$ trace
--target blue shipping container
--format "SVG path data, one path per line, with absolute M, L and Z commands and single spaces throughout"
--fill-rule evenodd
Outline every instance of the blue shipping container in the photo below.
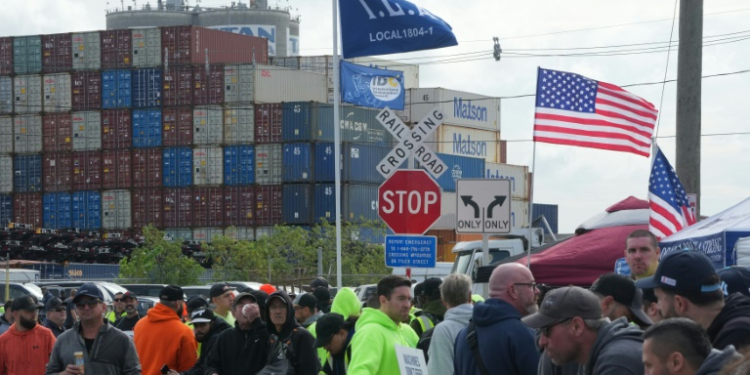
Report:
M 77 191 L 72 193 L 72 227 L 84 230 L 96 230 L 101 229 L 101 213 L 102 209 L 101 200 L 101 194 L 96 191 Z
M 132 141 L 134 148 L 147 148 L 158 147 L 162 145 L 162 111 L 159 109 L 150 109 L 146 110 L 133 110 L 132 117 L 132 124 L 133 128 Z
M 38 192 L 42 191 L 42 159 L 41 155 L 20 155 L 14 157 L 13 166 L 13 188 L 15 193 L 30 192 Z
M 283 105 L 282 136 L 282 141 L 287 142 L 323 141 L 328 142 L 334 142 L 333 105 L 313 102 L 288 102 Z M 394 137 L 376 119 L 376 115 L 381 110 L 352 106 L 342 106 L 340 116 L 341 142 L 352 142 L 366 144 L 373 144 L 389 146 L 394 143 Z
M 166 187 L 187 187 L 191 185 L 193 180 L 192 173 L 192 157 L 193 151 L 187 147 L 181 147 L 179 148 L 165 148 L 163 151 L 163 185 Z
M 291 182 L 309 182 L 314 181 L 312 173 L 312 151 L 313 145 L 310 143 L 289 143 L 283 145 L 282 170 L 282 180 L 284 183 Z
M 255 182 L 255 169 L 254 171 L 255 157 L 254 146 L 244 145 L 239 146 L 228 146 L 224 148 L 224 184 L 228 186 L 250 185 Z
M 131 80 L 132 84 L 132 102 L 133 108 L 145 108 L 160 107 L 162 104 L 162 73 L 161 69 L 151 68 L 146 69 L 137 69 L 133 71 Z
M 313 185 L 309 184 L 295 184 L 293 185 L 283 185 L 282 198 L 283 205 L 282 208 L 282 220 L 284 224 L 314 224 L 313 213 L 313 203 L 312 201 Z
M 71 193 L 62 193 L 48 193 L 43 195 L 43 227 L 47 229 L 60 229 L 71 228 L 72 222 L 72 216 L 71 212 L 72 208 Z
M 547 221 L 553 233 L 558 234 L 558 214 L 559 210 L 558 205 L 548 204 L 544 204 L 534 203 L 532 209 L 532 221 L 535 221 L 543 215 Z M 538 223 L 534 223 L 534 227 L 538 227 L 543 228 L 546 233 L 547 229 L 541 222 L 536 222 Z
M 106 70 L 102 72 L 102 109 L 127 108 L 131 107 L 131 71 L 127 70 Z
M 350 185 L 349 184 L 341 186 L 342 202 L 342 217 L 345 222 L 358 223 L 364 221 L 380 220 L 378 214 L 378 185 Z M 316 222 L 321 218 L 331 221 L 335 218 L 335 190 L 333 184 L 316 184 L 314 194 L 314 218 Z
M 436 180 L 441 189 L 445 192 L 456 192 L 456 180 L 463 178 L 484 178 L 485 160 L 480 158 L 476 158 L 447 154 L 436 153 L 439 159 L 447 166 L 447 170 Z M 417 168 L 420 168 L 418 163 L 416 163 Z
M 13 200 L 10 195 L 2 194 L 0 197 L 0 226 L 5 227 L 12 221 L 13 217 Z

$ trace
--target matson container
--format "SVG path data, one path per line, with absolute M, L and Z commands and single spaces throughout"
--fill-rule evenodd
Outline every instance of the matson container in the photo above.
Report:
M 42 193 L 28 193 L 24 194 L 13 194 L 13 217 L 12 221 L 17 224 L 30 224 L 34 226 L 34 228 L 42 228 L 43 220 L 43 210 Z
M 255 236 L 254 229 L 251 227 L 237 227 L 233 226 L 225 229 L 223 234 L 228 238 L 240 241 L 255 241 Z M 2 200 L 0 200 L 0 204 L 2 204 Z
M 76 191 L 72 193 L 72 227 L 84 230 L 97 230 L 102 228 L 102 196 L 100 192 L 96 191 Z
M 102 109 L 127 108 L 131 107 L 132 94 L 131 91 L 131 71 L 127 70 L 106 70 L 102 72 Z
M 101 39 L 100 34 L 97 30 L 93 32 L 79 33 L 72 33 L 72 70 L 99 70 L 101 67 Z
M 180 107 L 178 108 L 165 108 L 162 110 L 163 132 L 163 145 L 168 147 L 179 146 L 190 146 L 193 141 L 193 109 L 188 107 Z
M 177 67 L 170 67 L 164 70 L 163 85 L 163 106 L 189 106 L 193 104 L 192 73 L 192 68 L 188 66 L 179 66 Z
M 529 197 L 528 166 L 492 163 L 485 163 L 485 178 L 490 179 L 506 179 L 511 181 L 511 197 L 519 199 L 528 200 Z
M 160 28 L 162 34 L 161 43 L 161 51 L 166 50 L 166 63 L 174 66 L 178 65 L 203 64 L 207 61 L 211 64 L 228 63 L 255 63 L 268 64 L 267 39 L 249 36 L 192 26 L 169 26 Z
M 239 145 L 237 146 L 228 146 L 224 147 L 224 185 L 228 186 L 249 185 L 253 184 L 255 180 L 255 151 L 254 146 L 248 145 Z
M 162 183 L 163 154 L 161 149 L 134 149 L 132 161 L 133 169 L 133 187 L 137 188 L 160 187 Z
M 72 131 L 73 127 L 71 114 L 65 113 L 58 114 L 49 114 L 43 116 L 43 127 L 42 131 L 43 147 L 43 152 L 66 151 L 70 151 L 72 148 Z
M 273 103 L 285 101 L 304 101 L 327 102 L 326 77 L 320 74 L 272 66 L 257 65 L 255 69 L 254 80 L 254 103 Z
M 197 148 L 193 149 L 193 182 L 195 186 L 210 185 L 221 185 L 223 181 L 223 152 L 221 147 L 213 147 L 209 148 Z M 206 224 L 210 226 L 215 224 Z
M 106 190 L 102 192 L 102 227 L 105 229 L 128 229 L 132 227 L 131 193 L 127 190 Z
M 13 220 L 13 198 L 9 195 L 2 194 L 0 197 L 0 225 L 7 227 L 9 223 Z M 240 234 L 238 230 L 238 237 Z
M 438 144 L 430 146 L 438 152 L 450 154 L 480 158 L 484 158 L 486 162 L 500 162 L 501 147 L 500 140 L 500 131 L 494 131 L 480 130 L 464 127 L 447 125 L 443 125 L 436 129 Z
M 13 74 L 13 39 L 10 37 L 2 37 L 0 40 L 0 75 L 9 75 Z
M 205 105 L 222 104 L 224 99 L 224 67 L 220 65 L 212 65 L 207 68 L 204 66 L 195 66 L 193 69 L 193 105 Z
M 255 143 L 277 143 L 282 141 L 282 119 L 283 113 L 282 104 L 278 103 L 274 104 L 261 104 L 255 105 Z
M 14 93 L 13 90 L 13 78 L 8 76 L 0 76 L 0 114 L 9 114 L 13 112 Z
M 358 223 L 363 221 L 378 220 L 378 185 L 361 185 L 347 184 L 342 186 L 341 190 L 342 194 L 342 216 L 345 222 L 349 222 Z M 314 212 L 313 217 L 316 222 L 321 218 L 331 221 L 335 220 L 335 190 L 333 184 L 315 184 L 314 199 Z
M 112 30 L 100 31 L 101 43 L 101 67 L 104 69 L 130 68 L 133 64 L 131 53 L 131 49 L 133 46 L 131 32 L 131 30 L 122 29 L 120 30 Z M 134 29 L 132 32 L 135 33 Z
M 270 226 L 277 225 L 282 223 L 282 185 L 265 185 L 265 186 L 256 186 L 256 205 L 255 210 L 256 226 Z
M 13 38 L 13 65 L 14 69 L 13 73 L 18 74 L 28 74 L 41 73 L 42 69 L 42 59 L 41 36 L 37 35 L 31 36 L 22 36 Z
M 38 113 L 42 111 L 42 99 L 43 95 L 42 78 L 40 75 L 26 75 L 24 76 L 15 76 L 13 79 L 14 101 L 14 108 L 16 114 L 34 113 Z
M 101 86 L 101 74 L 97 71 L 86 71 L 84 72 L 75 72 L 71 74 L 72 88 L 72 110 L 76 111 L 91 110 L 97 110 L 101 108 L 102 99 Z
M 218 227 L 224 226 L 224 197 L 223 188 L 219 187 L 209 187 L 205 188 L 193 188 L 192 212 L 193 218 L 193 226 L 200 227 L 205 227 L 209 226 Z
M 42 170 L 44 186 L 44 190 L 48 192 L 61 191 L 67 191 L 72 190 L 72 155 L 68 152 L 53 152 L 44 154 L 43 166 Z
M 80 152 L 72 152 L 72 162 L 73 168 L 72 174 L 73 188 L 75 190 L 96 190 L 101 189 L 101 178 L 102 166 L 101 151 L 84 151 Z
M 133 110 L 132 115 L 133 132 L 132 136 L 134 148 L 145 148 L 158 147 L 162 145 L 162 113 L 161 109 L 145 109 L 143 110 Z
M 42 117 L 39 115 L 20 115 L 13 118 L 14 150 L 15 152 L 20 154 L 29 153 L 37 153 L 42 151 Z
M 254 213 L 256 204 L 255 193 L 255 188 L 252 186 L 243 186 L 241 187 L 226 187 L 224 190 L 224 213 L 225 217 L 224 221 L 226 225 L 251 227 L 255 225 L 255 218 Z
M 132 154 L 130 150 L 123 149 L 121 150 L 106 150 L 102 152 L 102 187 L 105 189 L 129 189 L 132 185 Z
M 413 88 L 406 91 L 405 100 L 404 121 L 409 122 L 419 121 L 437 106 L 444 115 L 443 123 L 447 124 L 465 126 L 484 130 L 499 131 L 500 100 L 496 98 L 454 90 L 439 88 Z
M 76 112 L 72 113 L 72 126 L 73 150 L 77 151 L 90 150 L 96 150 L 101 149 L 101 113 L 98 111 L 85 111 L 83 112 Z
M 43 72 L 48 73 L 64 72 L 72 70 L 72 41 L 70 32 L 62 34 L 41 35 L 42 49 L 42 62 Z
M 210 243 L 217 239 L 218 236 L 223 236 L 223 232 L 224 232 L 222 228 L 208 228 L 202 227 L 204 228 L 195 228 L 193 231 L 193 241 L 197 241 L 201 242 Z
M 149 225 L 153 225 L 158 228 L 163 228 L 163 201 L 162 190 L 159 188 L 150 188 L 148 189 L 135 189 L 132 194 L 133 224 L 133 228 L 142 228 Z
M 132 96 L 132 104 L 133 108 L 147 108 L 160 107 L 162 104 L 162 70 L 154 68 L 134 69 L 131 76 Z
M 168 228 L 191 227 L 193 218 L 192 207 L 192 202 L 193 198 L 192 189 L 188 188 L 165 188 L 163 194 L 164 202 L 163 206 L 164 212 L 164 227 Z
M 224 144 L 247 144 L 254 143 L 255 139 L 255 114 L 253 105 L 249 104 L 243 105 L 224 105 Z
M 163 185 L 166 187 L 187 187 L 191 185 L 193 181 L 192 174 L 193 165 L 192 160 L 193 153 L 191 149 L 186 147 L 179 147 L 175 148 L 167 148 L 163 149 Z
M 158 28 L 144 28 L 142 29 L 133 29 L 131 34 L 132 40 L 132 59 L 134 67 L 155 67 L 162 65 L 162 57 L 164 53 L 161 47 L 161 30 Z M 129 34 L 132 31 L 126 30 Z
M 257 184 L 264 185 L 271 185 L 280 184 L 282 181 L 282 149 L 281 144 L 265 144 L 256 146 L 256 170 L 255 180 Z
M 283 197 L 282 220 L 284 224 L 307 225 L 311 225 L 315 223 L 313 215 L 313 197 L 314 185 L 308 184 L 288 184 L 283 186 Z
M 221 107 L 217 106 L 207 106 L 193 109 L 193 143 L 196 145 L 220 145 L 223 141 L 223 112 Z
M 484 159 L 459 156 L 446 154 L 436 153 L 437 157 L 446 165 L 447 169 L 436 181 L 440 187 L 445 192 L 452 192 L 456 191 L 456 180 L 460 179 L 483 178 L 485 171 L 485 163 Z M 421 168 L 417 162 L 417 168 Z
M 44 111 L 48 113 L 55 112 L 66 112 L 71 110 L 72 106 L 72 88 L 71 77 L 69 73 L 58 73 L 56 74 L 45 74 L 43 77 L 43 99 Z
M 0 134 L 5 135 L 0 138 L 0 154 L 9 154 L 13 152 L 13 118 L 10 116 L 0 116 Z
M 12 192 L 13 188 L 13 157 L 5 155 L 0 155 L 0 176 L 3 176 L 0 179 L 0 193 L 8 193 Z
M 101 128 L 102 146 L 103 149 L 115 149 L 130 148 L 132 144 L 132 117 L 131 110 L 121 109 L 119 110 L 105 110 L 101 111 L 101 118 L 102 124 Z
M 43 195 L 43 227 L 49 229 L 58 229 L 71 228 L 72 206 L 71 197 L 70 193 L 48 193 Z

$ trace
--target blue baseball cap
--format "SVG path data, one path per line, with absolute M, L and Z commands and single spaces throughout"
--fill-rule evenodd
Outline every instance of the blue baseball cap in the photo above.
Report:
M 689 296 L 713 292 L 721 289 L 721 283 L 718 279 L 718 275 L 711 261 L 706 255 L 699 251 L 689 250 L 685 250 L 669 254 L 661 260 L 653 276 L 641 279 L 636 282 L 636 286 L 642 289 L 661 288 Z
M 95 298 L 102 302 L 104 301 L 104 298 L 102 292 L 96 284 L 92 283 L 84 283 L 79 289 L 78 287 L 77 293 L 72 302 L 74 303 L 84 296 Z
M 729 295 L 738 292 L 746 296 L 750 296 L 750 269 L 739 266 L 732 266 L 719 271 L 718 273 L 721 279 L 726 285 L 725 294 Z

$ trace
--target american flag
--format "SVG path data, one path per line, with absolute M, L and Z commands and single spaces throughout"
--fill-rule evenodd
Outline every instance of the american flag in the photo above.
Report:
M 660 239 L 668 236 L 696 222 L 696 218 L 691 208 L 685 191 L 674 169 L 661 151 L 657 145 L 649 183 L 649 198 L 650 212 L 649 223 L 650 231 Z
M 590 79 L 578 74 L 539 68 L 537 82 L 536 109 L 534 125 L 534 142 L 542 142 L 628 152 L 648 157 L 650 153 L 651 139 L 658 111 L 651 103 L 614 85 Z

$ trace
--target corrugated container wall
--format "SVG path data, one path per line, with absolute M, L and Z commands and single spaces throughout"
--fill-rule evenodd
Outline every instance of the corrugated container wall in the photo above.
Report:
M 310 225 L 315 221 L 313 217 L 313 195 L 314 185 L 308 184 L 288 184 L 283 186 L 283 201 L 282 220 L 284 224 L 301 224 Z
M 256 173 L 255 180 L 257 184 L 264 185 L 271 185 L 280 184 L 282 181 L 282 153 L 281 144 L 264 144 L 256 146 L 256 155 L 255 159 L 256 163 Z
M 42 57 L 41 38 L 38 34 L 31 36 L 19 36 L 13 38 L 13 63 L 14 69 L 13 73 L 18 74 L 28 74 L 41 73 L 42 69 Z
M 255 115 L 253 105 L 249 104 L 243 105 L 224 105 L 224 144 L 247 144 L 254 143 L 255 139 Z
M 438 141 L 437 145 L 430 144 L 429 146 L 438 152 L 471 157 L 484 158 L 486 162 L 493 163 L 500 162 L 501 147 L 500 140 L 500 132 L 496 131 L 478 130 L 465 127 L 447 125 L 443 125 L 437 129 L 438 137 Z
M 72 142 L 73 126 L 71 114 L 65 113 L 58 114 L 48 114 L 43 116 L 43 127 L 42 131 L 43 147 L 43 152 L 66 151 L 70 151 L 72 148 Z
M 255 114 L 255 143 L 277 143 L 282 141 L 282 134 L 283 113 L 282 104 L 278 103 L 272 104 L 256 104 L 254 108 Z
M 558 214 L 559 210 L 558 205 L 548 204 L 544 204 L 534 203 L 532 208 L 533 212 L 532 216 L 532 220 L 536 220 L 543 216 L 547 221 L 553 233 L 558 233 Z M 541 227 L 547 230 L 541 223 L 535 223 L 533 227 Z
M 164 203 L 163 207 L 164 211 L 164 227 L 169 228 L 191 227 L 193 218 L 192 209 L 192 199 L 193 201 L 192 189 L 188 188 L 166 188 L 163 193 Z
M 62 34 L 41 35 L 42 49 L 42 62 L 43 72 L 48 73 L 53 73 L 69 71 L 72 69 L 72 41 L 70 32 Z
M 101 39 L 99 31 L 94 32 L 78 33 L 72 33 L 72 70 L 97 70 L 101 69 Z
M 12 222 L 20 224 L 30 224 L 34 226 L 34 228 L 42 228 L 43 222 L 43 210 L 42 193 L 28 193 L 24 194 L 13 194 L 13 217 Z
M 128 229 L 132 227 L 131 193 L 127 190 L 106 190 L 102 192 L 102 227 L 105 229 Z
M 102 109 L 127 108 L 131 107 L 131 101 L 132 97 L 131 90 L 131 72 L 127 70 L 107 70 L 102 72 Z
M 71 74 L 72 88 L 72 110 L 76 111 L 91 110 L 97 110 L 101 108 L 102 101 L 101 82 L 101 74 L 97 71 L 86 71 L 84 72 L 75 72 Z
M 0 40 L 0 75 L 9 75 L 13 74 L 13 39 L 10 37 L 2 37 Z
M 255 212 L 256 224 L 258 226 L 271 226 L 281 224 L 282 220 L 282 185 L 265 185 L 265 186 L 256 186 L 256 208 Z
M 192 208 L 193 222 L 193 226 L 198 227 L 208 227 L 206 226 L 219 227 L 224 226 L 224 214 L 223 210 L 224 206 L 224 189 L 220 187 L 208 187 L 204 188 L 193 188 L 193 204 Z
M 162 103 L 162 70 L 154 68 L 148 68 L 144 69 L 137 69 L 133 71 L 131 76 L 132 96 L 132 104 L 133 108 L 148 108 L 161 107 Z
M 284 104 L 283 117 L 283 141 L 288 142 L 312 141 L 334 142 L 333 107 L 327 104 L 308 102 L 289 102 Z M 340 125 L 342 142 L 347 142 L 375 144 L 390 146 L 394 143 L 393 136 L 375 119 L 379 110 L 344 105 L 341 109 Z
M 73 143 L 72 147 L 74 151 L 94 150 L 98 150 L 102 148 L 101 135 L 101 111 L 85 111 L 83 112 L 76 112 L 72 113 L 72 129 Z
M 163 153 L 161 149 L 135 149 L 133 152 L 133 187 L 137 188 L 158 187 L 162 186 Z
M 348 222 L 359 223 L 363 221 L 378 220 L 378 185 L 347 185 L 342 186 L 342 216 L 344 221 Z M 335 193 L 333 184 L 316 184 L 314 195 L 314 216 L 315 220 L 322 218 L 333 221 L 335 217 Z
M 9 114 L 13 112 L 14 95 L 13 88 L 13 78 L 8 76 L 0 76 L 0 114 Z
M 221 107 L 217 106 L 207 106 L 193 109 L 193 144 L 198 145 L 220 145 L 223 141 L 223 112 Z
M 210 243 L 216 240 L 218 236 L 223 236 L 224 232 L 222 228 L 207 228 L 195 228 L 193 231 L 193 241 L 197 241 L 201 242 Z
M 115 69 L 130 68 L 133 64 L 133 60 L 131 54 L 131 48 L 133 48 L 131 30 L 122 29 L 120 30 L 108 30 L 100 32 L 101 42 L 101 67 L 104 69 Z M 132 33 L 141 32 L 140 28 L 139 30 L 132 30 Z
M 43 99 L 44 111 L 48 113 L 57 112 L 67 112 L 71 110 L 72 106 L 72 88 L 71 77 L 69 73 L 58 73 L 56 74 L 45 74 L 43 77 Z
M 137 189 L 133 190 L 133 199 L 132 203 L 133 213 L 133 228 L 142 228 L 148 225 L 153 225 L 159 228 L 163 227 L 163 201 L 162 190 L 159 188 L 151 188 L 147 189 Z
M 255 230 L 255 237 L 256 239 L 260 239 L 264 237 L 268 237 L 273 235 L 275 232 L 275 227 L 256 227 Z
M 485 173 L 485 163 L 484 159 L 466 157 L 446 154 L 437 153 L 437 157 L 447 166 L 447 169 L 436 181 L 443 191 L 450 192 L 456 191 L 456 180 L 463 178 L 483 178 Z
M 166 187 L 187 187 L 191 185 L 193 181 L 192 174 L 192 149 L 185 147 L 179 147 L 177 148 L 165 148 L 163 151 L 163 185 Z
M 193 142 L 193 109 L 188 107 L 181 107 L 179 108 L 165 108 L 162 110 L 163 116 L 163 145 L 168 147 L 179 146 L 190 146 Z
M 73 215 L 72 224 L 74 228 L 78 228 L 84 230 L 96 230 L 101 229 L 102 225 L 101 215 L 102 213 L 102 197 L 100 192 L 96 191 L 76 191 L 72 193 L 72 209 Z
M 507 179 L 511 181 L 511 196 L 514 198 L 524 200 L 528 200 L 530 191 L 529 192 L 528 173 L 528 166 L 492 163 L 485 163 L 485 178 L 490 179 Z
M 300 56 L 292 56 L 290 57 L 273 57 L 269 60 L 271 65 L 283 67 L 293 69 L 300 69 Z
M 132 118 L 131 111 L 126 109 L 118 110 L 105 110 L 101 111 L 101 115 L 102 125 L 101 127 L 102 149 L 117 149 L 130 148 L 132 144 L 131 142 L 132 136 Z
M 149 148 L 162 146 L 162 113 L 161 109 L 146 109 L 144 110 L 133 110 L 132 115 L 132 123 L 133 127 L 132 140 L 134 148 Z
M 164 70 L 163 86 L 163 106 L 189 106 L 193 104 L 192 77 L 192 68 L 188 66 L 168 67 Z
M 297 70 L 285 69 L 280 67 L 259 65 L 255 67 L 254 82 L 254 97 L 253 99 L 255 103 L 273 103 L 291 101 L 306 101 L 327 102 L 326 77 L 320 74 Z
M 14 149 L 13 146 L 13 120 L 11 116 L 0 116 L 0 134 L 5 135 L 0 138 L 0 154 L 8 154 L 12 153 Z
M 227 104 L 248 104 L 254 102 L 254 93 L 255 89 L 254 82 L 254 65 L 244 64 L 246 65 L 226 65 L 224 72 L 224 102 Z
M 212 65 L 207 68 L 204 66 L 195 66 L 193 69 L 193 105 L 218 105 L 223 103 L 224 97 L 224 67 L 220 65 Z
M 173 66 L 196 64 L 204 64 L 207 60 L 210 64 L 237 63 L 251 63 L 268 64 L 267 40 L 263 38 L 247 36 L 194 26 L 169 26 L 160 28 L 162 33 L 161 46 L 162 51 L 166 49 L 166 63 Z
M 464 126 L 479 129 L 494 131 L 500 131 L 500 99 L 460 91 L 441 88 L 414 88 L 406 91 L 405 99 L 406 103 L 404 111 L 404 121 L 409 122 L 419 121 L 436 106 L 440 109 L 444 116 L 443 123 L 447 124 Z
M 244 186 L 242 187 L 226 187 L 224 190 L 224 204 L 225 224 L 232 226 L 240 226 L 253 227 L 255 224 L 255 217 L 254 213 L 256 204 L 255 193 L 255 188 L 252 186 Z
M 318 146 L 307 143 L 289 143 L 283 145 L 283 153 L 282 166 L 283 170 L 282 181 L 285 183 L 309 182 L 315 180 L 313 174 L 313 147 Z
M 193 149 L 193 180 L 195 186 L 210 185 L 221 185 L 223 181 L 223 155 L 222 148 L 218 147 L 212 147 L 210 148 L 197 148 Z M 205 224 L 208 225 L 215 225 L 213 224 Z
M 511 200 L 511 226 L 514 228 L 528 228 L 529 220 L 529 201 L 519 200 Z
M 250 227 L 237 227 L 231 226 L 233 227 L 226 228 L 224 232 L 226 237 L 236 240 L 240 241 L 245 240 L 250 241 L 254 241 L 255 237 L 254 228 Z M 2 202 L 0 199 L 0 204 Z
M 0 197 L 0 223 L 3 227 L 7 227 L 9 223 L 13 220 L 13 199 L 10 195 L 6 195 L 2 194 Z
M 43 195 L 43 227 L 49 229 L 57 229 L 72 228 L 72 203 L 70 193 L 48 193 Z
M 130 150 L 106 150 L 102 152 L 102 185 L 104 189 L 129 189 L 132 185 L 132 154 Z
M 254 146 L 248 145 L 241 145 L 239 146 L 230 146 L 224 147 L 224 184 L 228 186 L 247 185 L 253 184 L 255 180 L 255 153 Z
M 27 75 L 23 76 L 15 76 L 13 79 L 14 101 L 14 110 L 16 114 L 37 113 L 42 112 L 42 99 L 43 95 L 42 78 L 40 75 Z
M 0 193 L 8 193 L 12 192 L 13 188 L 13 157 L 5 155 L 0 155 L 0 176 L 3 176 L 0 179 Z
M 42 151 L 42 117 L 39 115 L 21 115 L 13 117 L 14 123 L 14 128 L 13 132 L 14 136 L 14 148 L 15 152 L 20 154 L 33 153 L 37 153 Z
M 72 158 L 73 170 L 72 174 L 73 188 L 75 190 L 96 190 L 101 189 L 101 174 L 102 168 L 101 151 L 83 151 L 81 152 L 72 152 Z
M 48 152 L 43 155 L 43 165 L 42 170 L 44 190 L 48 192 L 61 191 L 68 191 L 72 189 L 72 155 L 68 152 Z
M 193 240 L 192 235 L 193 230 L 189 228 L 165 228 L 165 234 L 170 237 L 175 241 L 189 241 Z

